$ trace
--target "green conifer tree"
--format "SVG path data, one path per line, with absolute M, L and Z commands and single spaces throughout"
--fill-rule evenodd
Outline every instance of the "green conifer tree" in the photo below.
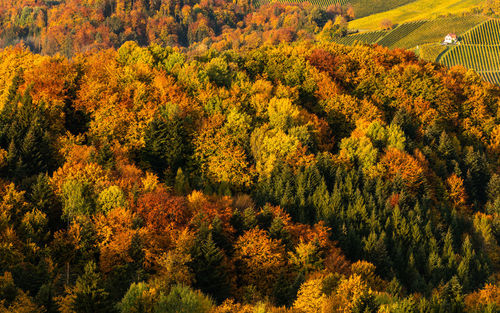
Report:
M 196 241 L 192 248 L 191 255 L 193 259 L 190 264 L 195 276 L 195 280 L 194 287 L 213 297 L 220 303 L 230 295 L 230 287 L 225 257 L 223 251 L 217 247 L 212 237 L 211 231 L 202 228 L 198 234 Z
M 77 279 L 76 284 L 72 290 L 75 296 L 71 306 L 74 311 L 78 313 L 84 313 L 113 312 L 113 308 L 108 298 L 108 292 L 104 290 L 102 286 L 103 282 L 101 276 L 97 270 L 96 264 L 92 261 L 85 266 L 84 273 Z

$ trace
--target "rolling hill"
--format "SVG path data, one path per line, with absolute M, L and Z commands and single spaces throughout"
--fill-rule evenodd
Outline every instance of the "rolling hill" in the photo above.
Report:
M 380 45 L 388 47 L 392 47 L 399 41 L 404 38 L 408 36 L 417 29 L 421 26 L 427 22 L 423 21 L 416 21 L 414 22 L 405 23 L 397 27 L 391 31 L 377 42 Z
M 417 0 L 353 0 L 348 2 L 354 9 L 355 14 L 356 18 L 360 18 L 374 14 L 391 10 L 404 5 L 405 5 L 413 2 Z
M 403 48 L 412 50 L 423 59 L 430 61 L 437 62 L 450 67 L 460 65 L 474 70 L 487 81 L 500 85 L 500 19 L 492 19 L 482 15 L 472 15 L 443 17 L 427 20 L 413 21 L 400 24 L 390 31 L 370 31 L 357 33 L 335 40 L 338 44 L 353 45 L 359 43 L 376 44 L 390 48 Z M 445 45 L 441 44 L 444 38 L 448 33 L 455 33 L 458 37 L 458 44 Z
M 357 42 L 359 42 L 367 44 L 371 44 L 376 42 L 387 34 L 387 31 L 381 30 L 380 31 L 376 31 L 360 33 L 334 39 L 334 41 L 340 44 L 347 45 L 352 45 L 356 43 Z
M 445 65 L 450 66 L 461 65 L 474 70 L 486 80 L 493 83 L 500 84 L 500 20 L 492 19 L 480 24 L 466 32 L 460 38 L 460 45 L 451 47 L 436 60 Z
M 387 11 L 371 15 L 358 19 L 354 20 L 349 23 L 349 28 L 363 30 L 372 30 L 380 28 L 381 21 L 389 20 L 396 24 L 400 24 L 406 22 L 431 19 L 452 14 L 456 15 L 468 11 L 482 3 L 482 0 L 446 0 L 442 1 L 430 0 L 418 0 Z
M 316 5 L 325 8 L 331 5 L 339 4 L 342 5 L 351 6 L 354 10 L 356 18 L 360 18 L 383 12 L 385 12 L 416 1 L 417 0 L 307 0 L 309 2 L 314 5 Z M 271 3 L 277 3 L 288 4 L 305 2 L 306 0 L 258 0 L 254 0 L 254 3 L 258 6 Z
M 500 44 L 500 20 L 491 19 L 471 29 L 465 33 L 462 37 L 462 43 L 467 44 L 476 44 L 483 45 L 487 44 L 492 45 L 496 45 Z
M 473 27 L 485 21 L 485 17 L 474 15 L 469 16 L 459 17 L 449 17 L 436 19 L 425 22 L 418 28 L 400 40 L 392 44 L 390 47 L 397 47 L 410 49 L 425 44 L 439 43 L 449 33 L 454 33 L 459 35 L 464 33 Z
M 308 0 L 311 4 L 322 7 L 327 7 L 334 4 L 347 5 L 349 1 L 347 0 Z M 288 4 L 305 2 L 306 1 L 296 0 L 255 0 L 256 1 L 254 3 L 258 6 L 273 3 L 277 3 Z

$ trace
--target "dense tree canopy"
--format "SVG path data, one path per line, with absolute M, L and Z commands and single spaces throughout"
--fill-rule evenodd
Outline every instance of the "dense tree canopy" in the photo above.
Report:
M 36 54 L 21 45 L 0 50 L 0 312 L 466 312 L 497 312 L 500 308 L 500 89 L 463 68 L 446 68 L 419 60 L 412 52 L 367 46 L 345 47 L 327 41 L 343 28 L 332 20 L 343 8 L 322 10 L 309 6 L 266 6 L 253 11 L 249 2 L 87 1 L 22 1 L 1 2 L 0 14 L 21 14 L 19 18 L 2 20 L 0 36 L 7 46 L 9 33 L 22 30 L 26 44 L 47 54 Z M 317 42 L 307 34 L 320 34 Z M 310 39 L 288 44 L 296 38 Z
M 194 49 L 204 49 L 213 43 L 218 49 L 235 48 L 242 46 L 256 47 L 265 42 L 277 43 L 284 41 L 288 42 L 301 38 L 308 38 L 322 31 L 325 36 L 345 34 L 345 25 L 333 24 L 336 16 L 344 16 L 348 18 L 348 7 L 332 6 L 327 9 L 322 9 L 308 4 L 288 6 L 280 5 L 272 5 L 256 8 L 253 1 L 244 0 L 236 1 L 183 0 L 179 1 L 169 0 L 67 0 L 63 1 L 41 0 L 17 0 L 0 2 L 0 47 L 4 47 L 22 42 L 29 46 L 32 50 L 46 54 L 61 53 L 68 56 L 87 51 L 113 47 L 117 48 L 127 41 L 135 41 L 142 45 L 153 44 L 190 47 Z

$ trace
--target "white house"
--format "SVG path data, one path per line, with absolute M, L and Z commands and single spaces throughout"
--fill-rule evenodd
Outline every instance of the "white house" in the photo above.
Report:
M 456 44 L 458 42 L 457 35 L 453 33 L 449 33 L 445 38 L 443 42 L 443 44 Z

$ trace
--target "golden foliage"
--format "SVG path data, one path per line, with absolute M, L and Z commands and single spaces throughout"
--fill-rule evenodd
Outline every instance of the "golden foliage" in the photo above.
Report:
M 321 290 L 322 286 L 322 278 L 317 278 L 315 279 L 310 279 L 303 283 L 300 288 L 298 292 L 297 298 L 294 303 L 293 307 L 300 310 L 305 313 L 322 313 L 322 308 L 323 308 L 326 297 Z
M 123 265 L 134 261 L 131 257 L 129 253 L 133 237 L 138 235 L 138 238 L 144 237 L 144 229 L 134 229 L 133 225 L 134 221 L 137 217 L 129 210 L 122 208 L 116 208 L 106 214 L 99 214 L 94 220 L 99 238 L 100 260 L 99 264 L 102 271 L 106 273 L 110 271 L 115 267 L 119 265 Z
M 383 280 L 375 273 L 376 269 L 375 265 L 366 261 L 357 261 L 351 265 L 351 272 L 354 274 L 360 275 L 363 281 L 366 282 L 370 289 L 380 291 L 384 290 L 387 284 L 388 283 Z
M 334 294 L 329 297 L 325 302 L 323 309 L 323 313 L 351 313 L 353 308 L 356 303 L 364 294 L 371 293 L 371 291 L 366 284 L 362 279 L 360 275 L 354 274 L 347 278 L 342 279 Z
M 280 240 L 271 239 L 265 231 L 258 229 L 251 229 L 238 238 L 235 247 L 236 249 L 234 257 L 236 264 L 242 264 L 239 268 L 243 279 L 248 284 L 256 286 L 259 290 L 265 293 L 271 290 L 274 278 L 279 277 L 280 273 L 285 270 L 286 260 L 283 246 Z M 268 279 L 261 279 L 265 277 Z
M 378 169 L 382 175 L 392 180 L 397 176 L 400 176 L 410 190 L 416 190 L 424 183 L 424 170 L 416 159 L 410 155 L 398 149 L 393 148 L 389 148 L 381 159 L 378 165 Z
M 464 213 L 470 214 L 470 210 L 467 205 L 467 196 L 464 185 L 463 179 L 459 177 L 455 174 L 453 174 L 447 178 L 446 182 L 448 189 L 449 196 L 452 202 L 454 208 Z
M 500 287 L 492 284 L 486 284 L 483 288 L 473 293 L 469 294 L 465 297 L 465 303 L 466 307 L 470 310 L 483 308 L 489 305 L 496 305 L 496 309 L 500 308 Z

